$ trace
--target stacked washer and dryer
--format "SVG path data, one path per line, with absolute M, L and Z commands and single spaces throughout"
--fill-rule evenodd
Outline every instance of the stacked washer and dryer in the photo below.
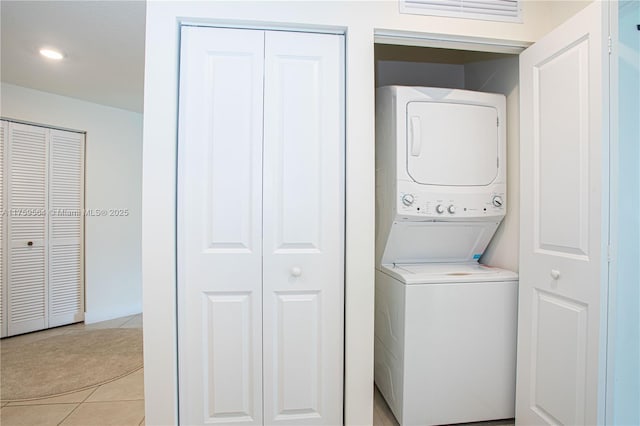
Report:
M 517 306 L 517 273 L 480 264 L 479 260 L 503 218 L 506 210 L 506 108 L 504 95 L 440 88 L 388 86 L 377 89 L 376 98 L 376 241 L 375 376 L 377 386 L 401 425 L 434 425 L 514 418 Z

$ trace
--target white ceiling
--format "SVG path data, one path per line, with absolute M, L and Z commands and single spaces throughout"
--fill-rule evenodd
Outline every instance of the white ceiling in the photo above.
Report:
M 1 24 L 1 60 L 0 75 L 2 82 L 23 86 L 115 107 L 139 112 L 143 109 L 144 48 L 145 26 L 145 1 L 12 1 L 2 0 L 0 4 Z M 65 54 L 65 60 L 56 62 L 40 57 L 39 49 L 45 46 L 55 47 Z

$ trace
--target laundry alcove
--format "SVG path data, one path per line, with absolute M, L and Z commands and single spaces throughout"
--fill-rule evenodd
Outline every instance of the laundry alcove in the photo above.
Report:
M 508 208 L 506 219 L 480 262 L 519 271 L 517 376 L 515 417 L 526 423 L 574 423 L 595 422 L 599 415 L 598 406 L 603 390 L 598 386 L 606 360 L 605 339 L 607 276 L 610 261 L 607 257 L 609 189 L 608 179 L 610 136 L 609 100 L 617 95 L 610 88 L 611 37 L 609 33 L 609 4 L 592 3 L 520 53 L 478 41 L 480 50 L 514 54 L 502 57 L 479 52 L 465 52 L 471 43 L 437 40 L 430 46 L 430 38 L 424 35 L 421 46 L 454 48 L 460 52 L 383 45 L 390 44 L 402 45 L 401 39 L 382 34 L 378 38 L 376 73 L 377 84 L 429 85 L 501 93 L 507 96 Z M 406 44 L 416 44 L 415 37 Z

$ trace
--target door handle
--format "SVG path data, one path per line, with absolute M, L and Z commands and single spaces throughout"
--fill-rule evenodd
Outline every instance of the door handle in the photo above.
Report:
M 555 280 L 558 280 L 560 277 L 560 271 L 553 269 L 552 269 L 550 273 L 551 277 Z
M 33 242 L 33 241 L 29 241 L 28 240 L 27 245 L 31 247 L 31 245 L 32 247 L 34 243 Z
M 411 144 L 411 156 L 419 156 L 421 151 L 421 138 L 420 119 L 416 116 L 412 116 L 410 119 Z
M 301 276 L 302 272 L 301 268 L 296 266 L 291 268 L 290 273 L 293 277 L 297 277 Z

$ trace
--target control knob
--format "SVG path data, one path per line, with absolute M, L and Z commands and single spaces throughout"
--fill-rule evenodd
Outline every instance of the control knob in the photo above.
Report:
M 456 210 L 456 207 L 453 205 L 449 205 L 448 209 L 447 209 L 450 214 L 455 214 Z
M 413 195 L 411 194 L 406 194 L 402 196 L 402 201 L 405 206 L 410 206 L 414 203 L 415 199 Z
M 495 195 L 492 200 L 492 204 L 496 207 L 502 207 L 503 205 L 503 200 L 501 196 Z
M 438 214 L 440 214 L 444 213 L 445 209 L 443 205 L 439 204 L 438 204 L 435 209 Z

